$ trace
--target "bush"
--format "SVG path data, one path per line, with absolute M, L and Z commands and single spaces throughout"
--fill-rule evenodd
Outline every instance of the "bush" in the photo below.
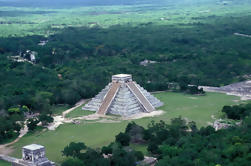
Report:
M 121 131 L 116 137 L 116 142 L 121 144 L 123 146 L 129 146 L 130 141 L 130 137 L 129 134 L 125 133 L 121 133 Z
M 102 146 L 101 153 L 103 154 L 107 154 L 105 155 L 109 154 L 112 154 L 112 147 L 110 146 L 104 146 L 103 148 Z
M 27 126 L 29 130 L 30 131 L 34 131 L 37 127 L 38 122 L 39 124 L 39 120 L 35 118 L 32 118 L 27 121 Z
M 43 114 L 38 117 L 39 121 L 41 121 L 43 126 L 48 125 L 46 124 L 51 123 L 55 120 L 50 116 L 45 114 Z
M 137 161 L 140 161 L 144 159 L 144 154 L 140 151 L 135 151 L 135 154 L 134 154 L 136 158 Z
M 230 119 L 238 120 L 243 119 L 251 113 L 251 104 L 247 104 L 245 105 L 240 105 L 236 106 L 238 105 L 232 106 L 224 106 L 222 110 L 222 112 L 226 113 L 227 117 Z
M 72 142 L 67 146 L 66 146 L 62 152 L 64 156 L 68 157 L 69 156 L 76 158 L 78 158 L 80 155 L 81 150 L 83 150 L 87 148 L 85 144 L 81 142 L 75 143 L 76 142 Z

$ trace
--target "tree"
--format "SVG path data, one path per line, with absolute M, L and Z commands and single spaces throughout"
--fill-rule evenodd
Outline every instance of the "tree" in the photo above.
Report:
M 44 114 L 41 114 L 38 118 L 40 122 L 41 120 L 42 125 L 44 126 L 48 124 L 48 123 L 52 123 L 54 120 L 51 116 Z
M 188 123 L 188 126 L 190 130 L 194 133 L 196 133 L 198 130 L 195 122 L 193 121 L 192 121 Z
M 165 145 L 161 145 L 160 148 L 161 154 L 164 156 L 170 156 L 168 157 L 172 158 L 176 156 L 179 156 L 177 155 L 181 152 L 181 148 L 180 150 L 179 148 L 175 146 L 171 146 L 164 144 Z
M 147 150 L 153 154 L 158 154 L 160 151 L 157 144 L 153 142 L 150 142 L 147 148 Z
M 83 143 L 79 142 L 78 143 L 72 142 L 70 144 L 66 146 L 62 152 L 63 154 L 63 156 L 72 157 L 73 157 L 73 159 L 65 161 L 63 164 L 66 166 L 76 166 L 73 164 L 76 164 L 78 166 L 110 166 L 109 161 L 109 160 L 104 158 L 102 153 L 100 153 L 100 151 L 89 148 Z
M 34 107 L 34 109 L 39 111 L 43 113 L 50 113 L 50 102 L 52 99 L 53 94 L 51 92 L 43 91 L 38 91 L 40 92 L 36 92 L 36 94 L 34 98 L 33 99 L 34 103 L 35 103 L 33 107 Z
M 62 150 L 63 155 L 68 157 L 69 156 L 76 158 L 78 158 L 80 156 L 80 152 L 85 149 L 87 148 L 85 144 L 81 142 L 76 143 L 72 142 L 67 146 L 65 147 L 63 151 Z
M 21 129 L 21 125 L 14 120 L 8 118 L 0 117 L 0 142 L 4 141 L 11 138 L 15 136 L 18 136 Z
M 187 90 L 189 82 L 189 79 L 185 76 L 181 76 L 178 81 L 179 82 L 180 90 L 183 91 Z
M 128 133 L 137 125 L 134 121 L 129 123 L 128 124 L 125 131 L 127 133 Z
M 31 110 L 25 105 L 24 104 L 21 108 L 21 111 L 24 112 L 29 112 Z
M 224 106 L 222 110 L 222 112 L 226 113 L 226 114 L 229 119 L 233 119 L 238 120 L 243 119 L 251 113 L 251 104 L 248 104 L 244 105 L 240 105 L 228 106 Z
M 112 154 L 112 147 L 110 146 L 104 146 L 104 148 L 103 146 L 101 150 L 102 154 L 107 154 L 105 155 L 109 154 Z
M 81 153 L 79 157 L 79 159 L 81 159 L 84 163 L 87 166 L 109 166 L 109 162 L 108 159 L 105 159 L 102 154 L 99 151 L 89 148 L 88 147 L 85 153 Z
M 171 120 L 171 124 L 169 126 L 169 132 L 174 138 L 178 138 L 182 136 L 187 134 L 188 125 L 187 127 L 186 122 L 186 121 L 180 117 L 179 118 L 175 118 Z
M 211 126 L 206 126 L 208 127 L 202 127 L 199 132 L 201 135 L 206 136 L 210 135 L 214 133 L 215 133 L 215 129 Z
M 9 114 L 20 113 L 20 108 L 18 107 L 12 107 L 8 109 L 8 112 Z
M 116 136 L 116 140 L 115 141 L 119 143 L 123 146 L 129 146 L 130 141 L 130 137 L 129 134 L 125 133 L 121 133 L 121 132 Z
M 222 112 L 225 112 L 226 113 L 228 118 L 233 119 L 240 119 L 240 115 L 238 106 L 232 106 L 234 107 L 230 106 L 224 106 L 222 110 Z
M 144 159 L 144 154 L 140 151 L 135 151 L 134 154 L 137 161 L 140 161 Z
M 81 98 L 77 91 L 73 89 L 69 88 L 66 90 L 62 90 L 62 97 L 65 103 L 67 103 L 71 105 L 75 104 L 77 101 L 81 99 Z
M 113 153 L 111 159 L 111 166 L 134 166 L 136 161 L 136 159 L 133 153 L 134 152 L 127 152 L 123 149 L 119 147 L 113 150 Z
M 144 133 L 144 129 L 143 127 L 138 125 L 134 122 L 131 122 L 130 124 L 129 122 L 126 128 L 125 133 L 129 134 L 130 138 L 130 142 L 133 143 L 143 143 L 146 141 L 143 138 Z
M 40 121 L 36 118 L 30 118 L 32 119 L 28 119 L 27 124 L 27 128 L 28 126 L 29 131 L 34 131 L 36 129 L 37 125 L 39 122 Z
M 191 94 L 203 94 L 206 92 L 202 89 L 204 88 L 198 88 L 198 86 L 188 86 L 187 88 L 187 92 Z

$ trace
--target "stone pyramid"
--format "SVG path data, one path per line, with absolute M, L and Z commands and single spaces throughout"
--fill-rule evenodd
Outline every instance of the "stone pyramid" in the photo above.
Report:
M 119 74 L 112 76 L 112 82 L 107 85 L 102 91 L 88 102 L 82 109 L 85 110 L 95 111 L 96 113 L 105 115 L 106 114 L 112 114 L 124 116 L 131 116 L 131 115 L 143 112 L 151 112 L 156 110 L 154 109 L 163 105 L 163 103 L 156 98 L 139 85 L 136 82 L 132 81 L 132 76 L 128 74 Z

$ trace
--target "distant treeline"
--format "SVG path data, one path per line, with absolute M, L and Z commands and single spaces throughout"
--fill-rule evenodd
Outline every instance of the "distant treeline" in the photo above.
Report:
M 2 6 L 6 6 L 25 7 L 30 7 L 34 6 L 39 7 L 67 7 L 72 6 L 70 7 L 81 6 L 89 6 L 108 5 L 128 5 L 147 4 L 155 4 L 167 2 L 168 3 L 171 1 L 169 0 L 145 0 L 52 0 L 54 1 L 48 0 L 11 0 L 13 1 L 5 0 L 0 0 L 0 5 Z
M 218 4 L 216 3 L 229 4 L 240 4 L 245 2 L 249 2 L 249 0 L 233 0 L 229 1 L 217 0 L 52 0 L 4 0 L 0 0 L 0 6 L 24 7 L 36 7 L 57 8 L 71 7 L 92 6 L 97 6 L 126 5 L 143 5 L 141 4 L 162 5 L 185 4 L 189 5 L 194 4 L 202 4 L 204 5 L 208 3 L 213 3 Z

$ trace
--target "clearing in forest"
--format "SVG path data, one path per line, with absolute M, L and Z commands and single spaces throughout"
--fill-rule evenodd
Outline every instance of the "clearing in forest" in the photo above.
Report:
M 80 120 L 80 124 L 76 124 L 70 123 L 61 125 L 54 131 L 40 131 L 33 134 L 29 134 L 25 136 L 18 142 L 12 147 L 17 150 L 10 155 L 17 157 L 20 157 L 20 150 L 22 146 L 29 144 L 35 143 L 40 144 L 46 147 L 47 155 L 49 159 L 60 164 L 64 159 L 61 152 L 66 145 L 73 141 L 76 142 L 85 142 L 89 146 L 94 148 L 109 144 L 110 142 L 114 141 L 115 136 L 120 132 L 125 130 L 126 125 L 133 120 L 124 120 L 114 123 L 114 118 L 121 118 L 119 117 L 113 116 L 111 120 L 103 118 L 101 118 L 98 120 Z M 180 93 L 166 92 L 158 93 L 153 95 L 165 103 L 166 104 L 158 109 L 165 111 L 164 113 L 158 116 L 141 118 L 133 121 L 139 124 L 146 127 L 149 122 L 153 120 L 157 121 L 161 120 L 168 121 L 173 118 L 181 116 L 186 119 L 190 121 L 195 121 L 199 127 L 208 125 L 209 122 L 213 122 L 212 115 L 217 117 L 219 112 L 224 105 L 228 105 L 237 104 L 235 100 L 239 100 L 239 97 L 231 96 L 219 93 L 208 93 L 204 96 L 197 96 L 184 94 Z M 78 108 L 77 112 L 82 116 L 83 114 L 80 113 Z M 78 117 L 75 113 L 74 117 Z

